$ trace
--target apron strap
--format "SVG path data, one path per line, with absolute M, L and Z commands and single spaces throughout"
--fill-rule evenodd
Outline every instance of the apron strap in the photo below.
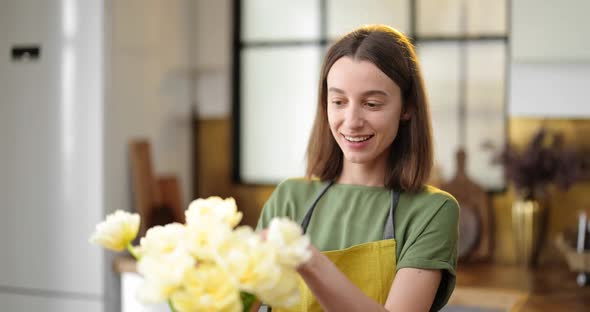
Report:
M 390 239 L 394 239 L 395 237 L 395 212 L 399 199 L 400 193 L 394 190 L 392 190 L 390 207 L 388 215 L 386 222 L 384 226 L 383 239 L 385 240 Z
M 333 185 L 334 181 L 326 181 L 323 186 L 317 194 L 316 197 L 312 203 L 305 216 L 301 224 L 302 229 L 304 234 L 305 234 L 310 221 L 314 210 L 318 202 L 323 195 L 327 190 L 329 187 Z

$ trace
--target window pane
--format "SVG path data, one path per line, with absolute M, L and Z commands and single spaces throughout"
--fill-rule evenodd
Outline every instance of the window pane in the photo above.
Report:
M 467 24 L 467 33 L 473 35 L 507 35 L 507 0 L 469 0 L 467 8 L 468 13 Z
M 240 161 L 241 177 L 244 182 L 265 183 L 276 183 L 288 177 L 304 175 L 304 156 L 315 112 L 317 97 L 317 85 L 321 56 L 321 47 L 296 47 L 250 48 L 242 50 L 241 129 L 240 133 L 241 149 Z
M 244 0 L 242 3 L 242 41 L 246 41 L 301 40 L 315 40 L 320 38 L 319 18 L 319 0 L 300 0 L 296 1 L 288 0 Z
M 500 147 L 505 143 L 505 73 L 506 50 L 504 41 L 470 42 L 466 47 L 467 62 L 466 93 L 465 149 L 467 153 L 467 172 L 471 178 L 484 187 L 490 189 L 498 189 L 504 186 L 502 168 L 491 164 L 492 153 L 482 148 L 484 142 L 489 141 Z M 450 179 L 455 175 L 456 169 L 455 153 L 461 144 L 459 137 L 459 121 L 460 61 L 460 42 L 434 42 L 418 44 L 418 49 L 432 113 L 436 165 L 444 179 Z
M 465 34 L 474 35 L 506 35 L 506 17 L 507 7 L 506 0 L 419 0 L 417 3 L 417 34 L 423 36 L 453 36 Z M 461 5 L 465 5 L 464 9 Z
M 419 59 L 420 59 L 431 110 L 434 137 L 435 165 L 444 179 L 449 179 L 455 175 L 456 167 L 455 154 L 459 146 L 458 131 L 458 115 L 459 87 L 458 83 L 459 71 L 459 47 L 457 42 L 445 42 L 443 43 L 419 43 L 418 48 Z
M 416 8 L 417 20 L 416 30 L 418 35 L 455 35 L 459 34 L 459 21 L 460 13 L 458 4 L 460 0 L 417 0 Z
M 490 41 L 488 42 L 478 42 L 470 43 L 467 47 L 468 62 L 466 107 L 467 125 L 467 151 L 469 158 L 467 165 L 467 169 L 473 179 L 483 186 L 495 189 L 501 188 L 504 184 L 504 180 L 501 167 L 490 163 L 493 153 L 481 147 L 484 142 L 489 141 L 501 148 L 505 141 L 505 90 L 506 68 L 506 50 L 505 43 L 501 41 Z
M 409 31 L 410 14 L 409 9 L 409 0 L 366 0 L 362 1 L 354 0 L 327 0 L 327 27 L 328 37 L 332 39 L 337 38 L 354 29 L 365 24 L 386 24 L 395 28 L 400 31 L 405 33 Z

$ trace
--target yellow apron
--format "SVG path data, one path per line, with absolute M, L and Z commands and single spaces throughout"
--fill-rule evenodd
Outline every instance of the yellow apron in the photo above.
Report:
M 396 242 L 394 238 L 394 214 L 400 194 L 392 190 L 392 197 L 390 209 L 385 226 L 382 240 L 356 245 L 345 249 L 323 252 L 347 277 L 369 297 L 382 304 L 385 303 L 395 276 L 396 266 Z M 322 311 L 321 307 L 301 277 L 299 285 L 301 296 L 300 304 L 290 309 L 271 309 L 275 311 L 301 312 L 306 311 Z M 319 193 L 309 209 L 302 223 L 302 229 L 306 231 L 314 209 L 320 198 L 333 183 L 329 181 Z

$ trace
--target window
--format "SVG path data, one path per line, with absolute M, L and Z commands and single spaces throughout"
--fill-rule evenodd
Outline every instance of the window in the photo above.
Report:
M 233 109 L 234 113 L 234 177 L 237 182 L 252 184 L 274 184 L 286 178 L 304 175 L 306 146 L 316 109 L 318 76 L 325 49 L 338 37 L 361 25 L 371 23 L 387 24 L 403 32 L 414 40 L 421 63 L 431 108 L 435 141 L 435 166 L 446 180 L 455 173 L 455 153 L 461 145 L 468 153 L 468 172 L 474 180 L 492 190 L 502 188 L 504 184 L 501 168 L 490 164 L 490 151 L 482 149 L 483 142 L 489 141 L 499 146 L 504 145 L 506 134 L 506 92 L 508 52 L 507 17 L 507 1 L 465 0 L 298 0 L 235 0 Z

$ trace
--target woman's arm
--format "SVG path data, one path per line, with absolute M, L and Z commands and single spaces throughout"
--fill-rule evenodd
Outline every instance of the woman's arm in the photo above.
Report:
M 429 311 L 441 279 L 441 272 L 437 270 L 424 270 L 407 268 L 401 269 L 397 272 L 395 280 L 390 290 L 385 307 L 368 297 L 341 272 L 329 259 L 313 246 L 311 246 L 312 256 L 310 260 L 299 267 L 298 271 L 325 311 Z
M 396 272 L 396 275 L 384 307 L 389 311 L 429 311 L 432 305 L 440 283 L 442 278 L 442 274 L 441 270 L 433 270 L 410 268 L 402 268 Z

